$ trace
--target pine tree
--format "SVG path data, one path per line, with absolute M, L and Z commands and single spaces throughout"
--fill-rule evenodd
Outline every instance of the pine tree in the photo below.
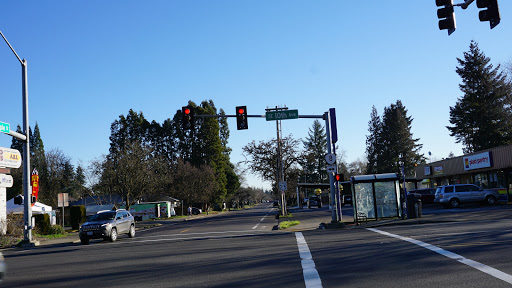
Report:
M 319 120 L 315 120 L 312 127 L 308 130 L 308 135 L 303 142 L 305 153 L 306 158 L 305 169 L 308 174 L 310 181 L 316 183 L 322 183 L 327 179 L 325 155 L 327 154 L 327 141 L 324 127 L 321 124 Z
M 425 161 L 423 156 L 418 153 L 423 145 L 417 143 L 420 139 L 413 139 L 411 131 L 412 117 L 407 116 L 407 111 L 400 100 L 397 100 L 396 104 L 391 104 L 390 107 L 385 107 L 382 119 L 382 127 L 377 154 L 377 172 L 382 173 L 395 172 L 400 174 L 402 165 L 407 176 L 412 176 L 414 170 L 415 164 L 423 163 Z
M 464 145 L 464 152 L 469 153 L 512 143 L 512 84 L 500 70 L 500 66 L 493 68 L 489 58 L 481 51 L 475 41 L 471 41 L 469 51 L 464 53 L 464 59 L 457 58 L 459 65 L 456 69 L 457 74 L 462 78 L 462 84 L 458 85 L 464 94 L 450 110 L 450 123 L 454 126 L 447 126 L 451 136 L 456 137 L 456 142 Z
M 370 134 L 366 136 L 366 143 L 367 165 L 367 174 L 373 174 L 377 173 L 377 165 L 378 155 L 381 143 L 380 144 L 381 139 L 380 136 L 382 128 L 382 123 L 379 115 L 375 106 L 372 106 L 371 118 L 368 124 L 369 126 L 368 130 Z

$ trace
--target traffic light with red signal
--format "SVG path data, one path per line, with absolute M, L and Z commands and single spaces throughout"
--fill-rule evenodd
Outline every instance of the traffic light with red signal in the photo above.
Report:
M 192 106 L 186 106 L 182 107 L 182 127 L 185 129 L 189 129 L 189 130 L 193 129 L 194 121 L 194 110 Z
M 344 181 L 344 175 L 340 173 L 341 174 L 335 174 L 335 181 L 340 182 Z
M 237 106 L 236 109 L 237 126 L 237 130 L 241 130 L 248 129 L 247 112 L 247 110 L 246 106 Z
M 499 11 L 498 2 L 497 0 L 477 0 L 477 7 L 480 8 L 487 8 L 485 9 L 480 11 L 479 14 L 479 20 L 483 22 L 485 21 L 489 21 L 490 25 L 491 30 L 492 29 L 500 23 L 500 15 Z
M 436 6 L 444 6 L 443 8 L 439 8 L 437 11 L 437 15 L 440 20 L 438 25 L 440 30 L 448 30 L 448 35 L 451 35 L 454 31 L 455 33 L 456 26 L 456 22 L 454 10 L 453 5 L 453 0 L 436 0 Z

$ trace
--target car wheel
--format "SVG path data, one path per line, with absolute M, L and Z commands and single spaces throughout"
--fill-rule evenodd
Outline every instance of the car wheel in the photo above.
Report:
M 493 196 L 487 196 L 486 199 L 486 203 L 489 205 L 494 205 L 496 202 L 496 198 Z
M 90 244 L 89 243 L 89 239 L 87 238 L 80 238 L 81 244 L 86 245 Z
M 452 208 L 456 208 L 459 207 L 460 203 L 461 202 L 457 199 L 451 199 L 449 203 Z
M 117 232 L 116 228 L 112 228 L 110 235 L 110 239 L 109 237 L 110 242 L 115 242 L 117 239 Z
M 131 225 L 129 231 L 129 232 L 128 234 L 130 238 L 134 238 L 135 236 L 135 229 L 134 225 Z

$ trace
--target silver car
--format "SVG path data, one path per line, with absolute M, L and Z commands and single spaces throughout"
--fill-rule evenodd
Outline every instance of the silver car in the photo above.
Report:
M 135 236 L 135 224 L 134 217 L 127 211 L 123 209 L 119 209 L 115 211 L 102 211 L 90 217 L 85 223 L 81 225 L 79 232 L 81 243 L 85 245 L 89 243 L 89 239 L 103 238 L 112 242 L 116 241 L 119 234 L 127 233 L 131 239 Z
M 455 208 L 460 206 L 460 203 L 477 202 L 484 202 L 490 205 L 494 204 L 498 201 L 499 197 L 499 193 L 497 191 L 484 189 L 472 184 L 457 184 L 453 185 L 440 186 L 436 189 L 435 196 L 435 203 L 440 203 L 447 207 Z

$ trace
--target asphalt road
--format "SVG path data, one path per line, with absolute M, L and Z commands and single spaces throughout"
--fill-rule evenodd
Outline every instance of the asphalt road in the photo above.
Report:
M 266 204 L 253 208 L 190 221 L 164 222 L 162 226 L 138 232 L 135 238 L 131 239 L 124 235 L 116 242 L 92 241 L 90 245 L 71 244 L 64 246 L 49 246 L 23 250 L 11 249 L 3 251 L 8 267 L 8 273 L 2 287 L 218 287 L 463 287 L 509 287 L 512 282 L 512 260 L 508 257 L 512 240 L 512 209 L 500 208 L 469 210 L 459 209 L 451 214 L 445 210 L 439 215 L 447 218 L 457 214 L 457 220 L 419 225 L 403 225 L 335 230 L 308 230 L 297 232 L 270 230 L 276 223 L 274 216 L 277 211 Z M 325 208 L 307 212 L 312 217 L 328 214 Z

